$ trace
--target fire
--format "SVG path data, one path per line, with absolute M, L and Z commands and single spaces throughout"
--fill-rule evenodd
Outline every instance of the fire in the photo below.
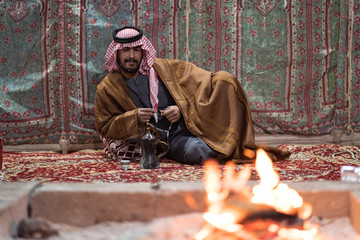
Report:
M 260 149 L 257 151 L 258 157 L 255 166 L 260 178 L 260 184 L 253 188 L 253 193 L 252 202 L 259 204 L 265 204 L 274 207 L 277 211 L 289 214 L 292 214 L 303 206 L 303 200 L 299 194 L 295 190 L 291 189 L 284 183 L 279 183 L 280 178 L 273 168 L 273 164 L 270 158 L 266 154 L 264 150 Z M 306 211 L 311 214 L 311 211 Z
M 249 166 L 245 166 L 242 170 L 236 172 L 236 166 L 232 161 L 228 162 L 222 171 L 217 161 L 209 160 L 205 162 L 204 186 L 207 194 L 206 198 L 208 210 L 202 215 L 206 223 L 202 229 L 194 238 L 197 240 L 219 239 L 219 232 L 221 232 L 221 237 L 229 237 L 225 239 L 296 239 L 301 240 L 316 239 L 317 229 L 304 221 L 310 217 L 312 212 L 312 208 L 310 204 L 304 202 L 300 195 L 293 189 L 289 188 L 286 184 L 280 182 L 280 177 L 273 167 L 273 163 L 264 150 L 260 149 L 256 151 L 256 160 L 255 167 L 260 179 L 259 183 L 251 189 L 247 184 L 251 176 L 251 170 Z

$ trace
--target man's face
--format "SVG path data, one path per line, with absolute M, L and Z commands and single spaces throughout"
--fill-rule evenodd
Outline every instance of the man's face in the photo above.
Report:
M 121 71 L 123 71 L 126 73 L 136 73 L 139 69 L 142 57 L 142 51 L 140 46 L 132 48 L 125 48 L 118 50 L 117 55 L 118 59 L 118 63 Z

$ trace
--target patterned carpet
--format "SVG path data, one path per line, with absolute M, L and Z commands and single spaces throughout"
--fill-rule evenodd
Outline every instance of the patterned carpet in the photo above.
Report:
M 170 160 L 165 160 L 161 162 L 159 169 L 153 170 L 142 170 L 139 166 L 139 162 L 131 162 L 129 169 L 126 171 L 121 169 L 121 164 L 117 161 L 111 160 L 106 157 L 103 151 L 80 151 L 67 154 L 45 152 L 35 153 L 19 153 L 7 152 L 3 153 L 3 165 L 0 175 L 0 179 L 4 182 L 39 181 L 40 182 L 86 182 L 90 183 L 113 182 L 146 182 L 169 181 L 202 181 L 203 173 L 203 167 L 198 165 L 194 166 L 180 164 Z M 293 182 L 306 181 L 316 181 L 327 180 L 336 181 L 340 180 L 340 168 L 345 165 L 360 166 L 360 151 L 359 147 L 324 144 L 325 145 L 284 145 L 279 146 L 280 149 L 287 149 L 293 153 L 288 160 L 274 163 L 275 170 L 280 174 L 281 181 L 289 181 Z M 257 180 L 258 177 L 253 167 L 251 180 Z M 239 164 L 238 169 L 243 168 Z

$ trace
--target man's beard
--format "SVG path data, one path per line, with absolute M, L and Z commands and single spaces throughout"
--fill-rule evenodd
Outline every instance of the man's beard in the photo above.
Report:
M 129 73 L 134 73 L 138 72 L 140 65 L 138 61 L 132 59 L 128 59 L 124 61 L 125 63 L 131 61 L 133 61 L 137 63 L 137 65 L 133 67 L 125 67 L 121 62 L 121 61 L 118 62 L 120 69 L 121 69 L 126 72 Z

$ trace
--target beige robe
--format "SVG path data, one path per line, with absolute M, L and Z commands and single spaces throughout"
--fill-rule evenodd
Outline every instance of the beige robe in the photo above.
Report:
M 193 134 L 201 138 L 213 149 L 220 152 L 219 160 L 226 160 L 231 159 L 246 163 L 249 158 L 243 155 L 245 149 L 257 150 L 258 147 L 255 142 L 249 103 L 244 90 L 234 75 L 224 71 L 213 73 L 200 68 L 190 63 L 179 60 L 167 60 L 157 58 L 153 66 L 179 107 L 188 129 Z M 121 74 L 117 72 L 110 72 L 98 86 L 95 97 L 95 112 L 97 128 L 100 134 L 105 137 L 125 140 L 131 138 L 141 137 L 144 132 L 144 125 L 137 122 L 137 109 L 132 101 L 125 82 Z M 265 149 L 273 160 L 283 159 L 289 157 L 289 152 L 266 146 L 260 146 Z

